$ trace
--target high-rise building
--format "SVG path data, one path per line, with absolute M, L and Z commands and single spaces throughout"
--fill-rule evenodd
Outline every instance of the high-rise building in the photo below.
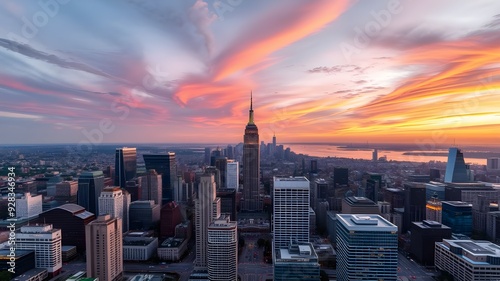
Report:
M 105 215 L 107 214 L 111 215 L 111 218 L 120 218 L 123 222 L 124 212 L 124 205 L 123 207 L 124 202 L 122 190 L 118 187 L 106 187 L 101 193 L 99 200 L 99 216 Z M 126 231 L 125 227 L 122 222 L 123 227 L 122 231 Z
M 75 203 L 78 189 L 78 182 L 76 181 L 64 181 L 56 184 L 56 190 L 55 199 L 58 200 L 63 201 L 67 201 Z
M 441 200 L 437 199 L 437 195 L 432 197 L 428 202 L 427 200 L 426 209 L 426 220 L 435 221 L 441 223 L 442 221 L 442 204 Z
M 421 222 L 413 222 L 411 230 L 411 244 L 410 253 L 412 253 L 417 261 L 422 264 L 431 266 L 434 265 L 435 247 L 435 242 L 441 242 L 445 239 L 450 239 L 452 234 L 452 230 L 447 226 L 435 221 L 425 220 Z
M 348 168 L 336 167 L 334 167 L 334 188 L 336 188 L 340 185 L 348 185 L 348 174 L 349 176 Z
M 127 190 L 123 189 L 122 188 L 123 200 L 123 218 L 122 222 L 123 228 L 125 232 L 129 230 L 129 224 L 130 226 L 129 219 L 129 211 L 131 203 L 132 202 L 131 195 Z
M 228 189 L 234 189 L 238 192 L 239 184 L 239 162 L 232 160 L 228 160 L 226 170 L 226 185 Z
M 229 217 L 220 216 L 222 217 L 213 221 L 208 228 L 208 259 L 207 263 L 209 280 L 213 280 L 230 281 L 238 279 L 238 272 L 237 268 L 238 264 L 238 244 L 237 223 L 234 221 L 230 221 Z
M 59 274 L 62 268 L 62 257 L 61 230 L 53 228 L 53 226 L 49 224 L 44 224 L 38 225 L 34 225 L 22 226 L 15 234 L 15 249 L 20 250 L 31 250 L 35 251 L 35 268 L 42 268 L 46 269 L 50 276 L 55 276 Z
M 308 179 L 304 177 L 298 177 L 282 178 L 274 177 L 273 182 L 273 237 L 274 249 L 287 248 L 292 240 L 298 243 L 309 243 L 310 223 L 309 219 L 310 195 L 309 189 L 310 183 Z
M 136 176 L 137 164 L 137 155 L 136 148 L 130 148 L 125 147 L 121 148 L 117 148 L 115 155 L 115 168 L 114 185 L 122 188 L 126 188 L 126 182 L 132 180 Z
M 249 114 L 249 121 L 245 128 L 243 152 L 243 194 L 244 202 L 243 200 L 242 210 L 248 210 L 253 211 L 262 209 L 259 192 L 260 182 L 260 150 L 258 129 L 254 122 L 254 115 L 252 97 L 251 100 Z
M 356 197 L 351 196 L 343 198 L 342 203 L 342 214 L 378 214 L 380 213 L 378 205 L 373 201 L 365 197 Z
M 500 169 L 500 158 L 496 158 L 498 157 L 494 158 L 487 158 L 487 170 L 490 171 L 499 171 Z
M 489 240 L 495 243 L 500 243 L 500 211 L 496 211 L 492 212 L 488 212 L 486 222 L 486 234 Z
M 379 215 L 365 215 L 337 214 L 337 227 L 336 231 L 337 253 L 337 280 L 341 281 L 354 280 L 397 280 L 398 254 L 398 236 L 397 227 Z
M 27 192 L 20 198 L 16 199 L 16 216 L 19 218 L 26 218 L 38 215 L 42 212 L 42 195 L 31 196 L 31 193 Z
M 174 182 L 176 179 L 177 170 L 175 156 L 175 152 L 169 152 L 165 154 L 144 154 L 143 156 L 145 163 L 146 169 L 149 170 L 154 169 L 158 173 L 162 175 L 162 194 L 163 200 L 162 204 L 166 203 L 173 200 L 173 190 Z
M 147 230 L 155 227 L 160 219 L 160 205 L 155 204 L 153 200 L 138 200 L 130 203 L 129 212 L 129 228 L 132 230 Z
M 162 202 L 162 177 L 154 170 L 148 170 L 147 175 L 139 177 L 139 182 L 141 193 L 141 200 L 153 200 L 157 204 L 161 206 Z
M 78 179 L 78 184 L 77 201 L 78 205 L 83 207 L 90 212 L 95 214 L 99 213 L 98 199 L 101 193 L 104 188 L 104 176 L 102 171 L 90 171 L 88 172 L 82 172 Z
M 402 233 L 406 233 L 411 227 L 411 223 L 415 221 L 424 221 L 426 214 L 426 206 L 427 202 L 426 197 L 426 188 L 425 183 L 405 182 L 404 185 L 405 192 L 405 196 L 404 205 L 405 203 L 404 212 L 403 229 Z
M 99 216 L 97 219 L 86 225 L 86 252 L 87 276 L 97 277 L 101 280 L 115 281 L 116 280 L 122 280 L 123 270 L 123 249 L 122 226 L 122 222 L 120 218 L 113 218 L 109 215 L 102 216 Z
M 232 189 L 217 189 L 216 196 L 220 198 L 221 209 L 221 213 L 225 213 L 230 215 L 230 219 L 233 221 L 237 221 L 237 211 L 236 194 L 236 190 Z
M 442 224 L 443 224 L 451 228 L 454 234 L 462 234 L 468 236 L 472 235 L 472 229 L 473 225 L 472 220 L 472 204 L 460 201 L 442 201 Z
M 205 147 L 204 152 L 204 163 L 205 165 L 209 165 L 210 163 L 210 159 L 212 150 L 213 149 L 209 147 Z
M 217 186 L 217 189 L 223 189 L 227 188 L 227 182 L 226 184 L 227 178 L 227 167 L 228 161 L 227 157 L 220 157 L 216 159 L 215 160 L 215 166 L 220 172 L 220 185 Z
M 435 246 L 435 265 L 439 270 L 447 272 L 453 276 L 453 280 L 460 281 L 495 280 L 500 280 L 500 252 L 497 245 L 486 241 L 462 240 L 451 240 L 445 239 L 441 242 L 437 242 Z
M 274 281 L 316 281 L 320 280 L 320 266 L 318 262 L 318 256 L 312 244 L 310 243 L 290 243 L 288 247 L 284 248 L 279 248 L 274 251 L 273 260 L 274 258 Z
M 197 197 L 195 200 L 195 204 L 196 248 L 196 259 L 195 264 L 197 267 L 206 268 L 208 263 L 207 258 L 208 228 L 212 221 L 220 216 L 220 199 L 216 197 L 216 186 L 213 174 L 205 174 L 201 176 L 198 188 Z
M 449 183 L 456 183 L 454 182 L 463 183 L 470 182 L 470 178 L 467 171 L 467 167 L 465 163 L 463 154 L 460 149 L 456 148 L 457 147 L 453 147 L 449 149 L 448 159 L 446 168 L 444 182 Z
M 163 206 L 160 211 L 160 237 L 163 238 L 171 237 L 175 236 L 175 232 L 176 226 L 182 222 L 182 216 L 181 212 L 180 207 L 175 201 L 171 201 Z

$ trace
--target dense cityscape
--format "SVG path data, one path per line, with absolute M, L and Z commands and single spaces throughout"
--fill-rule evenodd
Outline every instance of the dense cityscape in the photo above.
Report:
M 284 1 L 228 0 L 153 0 L 99 1 L 46 0 L 26 1 L 0 1 L 0 281 L 492 281 L 500 281 L 500 25 L 500 2 L 491 0 L 457 1 L 344 0 Z
M 500 279 L 500 246 L 495 245 L 500 239 L 500 212 L 498 202 L 500 195 L 500 157 L 489 157 L 486 165 L 468 165 L 460 148 L 450 147 L 447 162 L 432 161 L 428 163 L 389 161 L 373 148 L 371 160 L 330 157 L 323 158 L 297 154 L 279 143 L 274 135 L 271 143 L 260 142 L 251 101 L 243 143 L 221 147 L 205 147 L 193 145 L 172 145 L 167 152 L 162 145 L 141 145 L 117 148 L 111 145 L 101 145 L 90 151 L 75 151 L 68 145 L 1 147 L 2 171 L 1 192 L 2 280 L 359 280 L 481 280 Z

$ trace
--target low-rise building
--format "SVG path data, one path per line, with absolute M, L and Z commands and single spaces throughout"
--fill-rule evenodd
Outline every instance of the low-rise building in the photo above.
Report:
M 157 252 L 159 260 L 173 261 L 177 261 L 181 259 L 181 258 L 187 250 L 188 239 L 180 238 L 168 237 L 170 238 L 165 239 L 158 248 Z
M 500 280 L 500 246 L 487 241 L 461 240 L 451 240 L 445 239 L 441 242 L 437 242 L 435 246 L 435 265 L 438 269 L 450 273 L 456 281 L 468 281 L 491 280 Z
M 129 261 L 144 261 L 148 260 L 153 257 L 158 247 L 158 237 L 152 237 L 144 236 L 142 232 L 131 232 L 123 238 L 123 259 Z

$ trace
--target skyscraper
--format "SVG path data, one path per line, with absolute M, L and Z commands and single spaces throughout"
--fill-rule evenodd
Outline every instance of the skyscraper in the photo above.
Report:
M 114 185 L 122 188 L 126 188 L 126 182 L 132 179 L 136 176 L 137 162 L 137 155 L 136 148 L 129 148 L 126 147 L 122 148 L 117 148 L 115 155 L 115 170 Z
M 238 272 L 237 268 L 238 262 L 238 246 L 237 223 L 234 221 L 230 221 L 229 217 L 220 218 L 213 221 L 208 228 L 208 259 L 207 263 L 209 280 L 225 280 L 230 281 L 238 279 Z
M 123 222 L 124 214 L 124 205 L 123 207 L 124 202 L 122 190 L 118 187 L 106 187 L 101 193 L 99 200 L 99 216 L 105 215 L 107 214 L 111 215 L 111 218 L 120 218 Z M 122 231 L 126 231 L 124 223 L 123 226 Z
M 88 172 L 82 172 L 78 178 L 78 182 L 77 203 L 88 211 L 95 214 L 99 214 L 98 199 L 101 193 L 104 188 L 104 176 L 102 171 L 90 171 Z
M 284 178 L 280 178 L 274 177 L 273 194 L 273 221 L 274 249 L 287 248 L 292 240 L 298 243 L 309 243 L 309 229 L 310 227 L 309 210 L 310 202 L 309 181 L 306 177 Z
M 141 193 L 141 200 L 153 200 L 157 204 L 161 206 L 162 202 L 162 177 L 154 170 L 148 170 L 147 175 L 145 176 L 139 177 L 139 181 Z
M 101 280 L 106 280 L 111 281 L 118 280 L 122 280 L 123 268 L 123 255 L 122 222 L 120 218 L 113 218 L 109 215 L 99 216 L 97 219 L 86 225 L 86 252 L 87 274 L 88 276 L 97 277 Z
M 236 161 L 232 160 L 228 160 L 226 170 L 226 185 L 228 189 L 234 189 L 238 192 L 239 182 L 239 163 Z
M 208 228 L 212 221 L 220 216 L 220 202 L 219 198 L 216 198 L 216 187 L 213 174 L 206 174 L 201 176 L 199 185 L 198 186 L 197 198 L 195 200 L 195 210 L 196 242 L 196 258 L 195 265 L 203 268 L 207 267 L 207 254 L 208 232 Z
M 462 183 L 469 182 L 469 177 L 467 171 L 467 167 L 465 163 L 463 154 L 460 149 L 456 148 L 457 147 L 449 148 L 449 151 L 447 164 L 445 174 L 444 182 L 449 183 L 455 182 Z
M 442 224 L 443 224 L 451 228 L 454 234 L 461 234 L 469 236 L 472 234 L 473 223 L 472 214 L 472 204 L 466 202 L 458 201 L 442 201 Z
M 177 168 L 176 167 L 175 152 L 169 152 L 165 154 L 147 154 L 143 155 L 144 160 L 147 171 L 153 169 L 158 173 L 162 175 L 162 197 L 163 199 L 161 205 L 173 200 L 173 190 L 174 182 L 176 179 Z
M 245 128 L 243 152 L 243 159 L 242 157 L 243 165 L 243 195 L 244 201 L 242 207 L 243 210 L 261 210 L 260 198 L 259 196 L 260 174 L 260 150 L 258 129 L 254 122 L 254 117 L 252 97 L 251 100 L 249 114 L 249 121 Z
M 385 219 L 378 215 L 365 215 L 337 214 L 337 234 L 336 238 L 337 246 L 337 280 L 341 281 L 354 280 L 397 280 L 398 252 L 398 240 L 397 227 Z

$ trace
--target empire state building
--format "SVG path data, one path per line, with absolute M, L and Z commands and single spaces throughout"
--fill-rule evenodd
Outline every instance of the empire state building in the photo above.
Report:
M 242 210 L 254 211 L 263 209 L 261 207 L 259 194 L 260 176 L 260 151 L 258 129 L 254 122 L 254 114 L 252 106 L 252 95 L 251 100 L 249 114 L 249 120 L 245 129 L 242 162 L 243 160 L 243 196 L 244 200 L 242 206 Z

